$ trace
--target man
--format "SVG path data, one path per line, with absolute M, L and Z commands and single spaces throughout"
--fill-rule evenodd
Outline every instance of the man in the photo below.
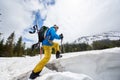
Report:
M 57 31 L 59 27 L 57 25 L 53 25 L 55 26 L 50 27 L 47 32 L 45 38 L 42 42 L 44 53 L 44 57 L 36 66 L 32 72 L 30 76 L 30 79 L 34 79 L 39 76 L 40 73 L 44 67 L 50 59 L 52 50 L 52 48 L 54 48 L 56 53 L 56 58 L 59 58 L 63 56 L 61 54 L 60 56 L 60 51 L 59 44 L 52 41 L 55 39 L 59 39 L 57 40 L 63 39 L 63 34 L 57 35 L 59 34 L 56 34 Z

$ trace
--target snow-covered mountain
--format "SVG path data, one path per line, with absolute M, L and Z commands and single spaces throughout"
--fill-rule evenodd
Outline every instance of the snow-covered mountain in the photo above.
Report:
M 111 32 L 107 32 L 103 33 L 90 36 L 83 36 L 74 41 L 74 43 L 86 43 L 90 44 L 94 41 L 103 40 L 109 39 L 107 40 L 120 40 L 120 31 L 109 31 Z

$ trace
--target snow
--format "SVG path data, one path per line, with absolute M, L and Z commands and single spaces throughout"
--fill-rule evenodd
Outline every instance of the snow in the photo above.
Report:
M 107 49 L 103 50 L 99 50 L 87 51 L 79 52 L 69 53 L 63 54 L 63 58 L 55 60 L 55 55 L 52 55 L 52 57 L 48 65 L 51 65 L 57 68 L 55 70 L 51 70 L 46 66 L 41 73 L 42 76 L 35 79 L 38 80 L 120 80 L 120 48 L 116 47 L 116 48 Z M 0 80 L 17 80 L 18 76 L 20 76 L 23 74 L 28 73 L 26 72 L 31 72 L 32 70 L 35 66 L 40 60 L 40 56 L 38 54 L 37 56 L 31 57 L 28 56 L 24 57 L 14 57 L 10 58 L 2 57 L 0 59 Z
M 85 36 L 81 37 L 74 41 L 76 43 L 85 43 L 92 44 L 94 40 L 95 41 L 106 40 L 119 40 L 120 38 L 120 31 L 108 31 L 110 32 L 106 32 L 94 35 L 89 36 Z
M 83 74 L 79 74 L 68 72 L 57 72 L 53 73 L 47 74 L 37 80 L 93 80 L 91 78 Z

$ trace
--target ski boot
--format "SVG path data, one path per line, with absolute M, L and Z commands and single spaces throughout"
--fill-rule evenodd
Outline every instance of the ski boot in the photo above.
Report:
M 32 80 L 36 79 L 34 78 L 41 76 L 39 75 L 41 71 L 36 73 L 35 74 L 32 70 L 32 74 L 31 72 L 29 79 Z
M 61 56 L 59 51 L 57 51 L 56 54 L 56 59 L 63 57 L 62 56 L 62 54 Z

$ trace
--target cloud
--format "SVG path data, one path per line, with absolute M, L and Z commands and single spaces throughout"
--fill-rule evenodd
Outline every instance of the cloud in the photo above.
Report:
M 0 32 L 4 34 L 3 35 L 5 39 L 14 31 L 15 31 L 16 37 L 16 42 L 19 36 L 23 36 L 24 39 L 29 39 L 34 40 L 35 43 L 37 41 L 34 34 L 34 37 L 33 35 L 31 36 L 28 32 L 30 27 L 31 27 L 38 22 L 38 25 L 41 26 L 43 25 L 43 21 L 45 20 L 47 12 L 47 8 L 50 7 L 50 6 L 55 4 L 55 0 L 11 0 L 13 1 L 7 0 L 1 0 L 0 3 L 0 13 L 3 15 L 0 15 L 0 21 L 1 19 L 0 26 Z M 28 40 L 26 43 L 26 45 L 28 41 L 30 43 Z
M 5 1 L 4 0 L 0 1 L 0 8 L 2 15 L 1 17 L 2 21 L 0 24 L 0 29 L 1 27 L 0 32 L 2 32 L 5 38 L 7 38 L 14 30 L 16 34 L 16 36 L 21 36 L 24 29 L 30 25 L 30 23 L 32 23 L 33 18 L 31 17 L 31 13 L 28 12 L 30 11 L 26 11 L 24 7 L 24 6 L 21 5 L 18 1 L 19 0 L 8 1 L 10 0 Z
M 60 31 L 58 32 L 63 32 L 65 37 L 64 36 L 64 41 L 67 42 L 73 41 L 74 40 L 81 36 L 86 36 L 100 33 L 113 30 L 120 30 L 120 25 L 119 21 L 120 17 L 120 4 L 119 6 L 120 1 L 118 0 L 99 0 L 101 1 L 95 0 L 57 0 L 55 6 L 51 8 L 50 9 L 45 22 L 43 23 L 46 25 L 51 25 L 55 23 L 59 25 L 60 27 Z
M 37 42 L 37 34 L 30 35 L 28 32 L 30 27 L 31 27 L 38 22 L 39 22 L 39 26 L 45 25 L 47 26 L 51 26 L 55 24 L 56 24 L 60 27 L 58 33 L 58 34 L 63 33 L 64 35 L 64 42 L 70 42 L 76 39 L 81 36 L 85 36 L 103 32 L 113 30 L 120 30 L 120 25 L 119 21 L 120 17 L 120 4 L 119 6 L 120 1 L 118 0 L 99 0 L 101 1 L 95 0 L 11 0 L 13 1 L 7 0 L 1 0 L 0 3 L 0 13 L 3 15 L 0 15 L 0 21 L 1 19 L 0 26 L 0 32 L 3 33 L 4 38 L 7 38 L 14 30 L 16 34 L 16 39 L 20 36 L 22 35 L 24 38 L 26 42 L 27 40 L 26 44 L 30 44 L 28 45 L 29 47 L 31 43 Z M 28 41 L 31 40 L 33 41 Z

